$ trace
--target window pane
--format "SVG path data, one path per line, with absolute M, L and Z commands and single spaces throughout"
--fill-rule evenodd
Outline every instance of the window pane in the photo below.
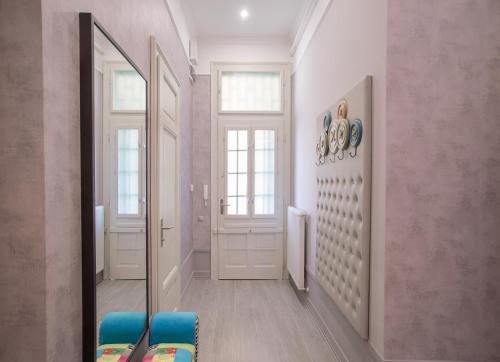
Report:
M 125 215 L 135 215 L 139 214 L 139 177 L 140 173 L 139 166 L 139 155 L 140 151 L 139 140 L 139 129 L 119 129 L 118 132 L 118 214 Z
M 228 196 L 237 196 L 238 183 L 237 179 L 238 175 L 236 174 L 228 174 L 228 178 L 227 193 Z
M 270 215 L 274 214 L 275 193 L 275 130 L 256 130 L 254 135 L 255 139 L 255 147 L 254 168 L 255 172 L 254 179 L 254 213 L 257 215 Z
M 270 215 L 274 214 L 274 196 L 255 196 L 255 214 L 258 215 Z
M 145 111 L 146 107 L 146 86 L 145 82 L 139 74 L 134 70 L 113 70 L 113 110 L 118 111 Z
M 238 158 L 238 152 L 236 151 L 228 151 L 228 159 L 227 172 L 230 173 L 236 173 L 238 170 L 238 163 L 237 165 Z
M 238 151 L 238 172 L 241 173 L 245 173 L 247 169 L 247 151 Z
M 242 195 L 246 196 L 247 194 L 247 174 L 239 174 L 238 177 L 238 195 L 242 196 Z
M 247 213 L 247 197 L 238 197 L 238 203 L 237 207 L 238 209 L 237 211 L 238 215 L 246 215 Z
M 238 131 L 233 130 L 229 130 L 228 133 L 227 137 L 228 143 L 228 150 L 237 150 L 238 148 Z
M 241 150 L 246 150 L 248 149 L 247 136 L 247 131 L 245 130 L 241 130 L 239 131 L 238 132 L 238 149 Z
M 227 215 L 246 215 L 247 211 L 248 197 L 247 199 L 248 167 L 247 159 L 248 157 L 248 130 L 227 130 L 227 173 L 227 182 L 226 189 L 227 203 L 231 205 L 227 207 Z
M 281 111 L 281 99 L 282 95 L 281 86 L 281 76 L 280 72 L 236 72 L 228 71 L 221 74 L 221 111 L 245 111 L 268 112 L 277 112 Z
M 227 207 L 227 214 L 230 215 L 236 215 L 237 213 L 237 197 L 229 197 L 227 199 L 227 203 L 229 204 Z

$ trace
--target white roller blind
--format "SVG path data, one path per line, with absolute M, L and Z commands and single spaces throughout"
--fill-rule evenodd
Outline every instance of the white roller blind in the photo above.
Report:
M 113 101 L 112 103 L 114 111 L 145 111 L 146 107 L 146 91 L 145 82 L 139 74 L 134 70 L 113 70 Z
M 280 112 L 282 101 L 282 81 L 280 72 L 223 71 L 221 74 L 221 89 L 220 112 Z

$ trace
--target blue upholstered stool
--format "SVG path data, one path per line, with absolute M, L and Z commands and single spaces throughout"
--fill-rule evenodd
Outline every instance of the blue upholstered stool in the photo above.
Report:
M 170 360 L 177 362 L 192 362 L 197 361 L 198 351 L 198 317 L 196 313 L 186 312 L 161 312 L 154 315 L 151 321 L 149 347 L 148 352 L 142 362 L 150 362 Z

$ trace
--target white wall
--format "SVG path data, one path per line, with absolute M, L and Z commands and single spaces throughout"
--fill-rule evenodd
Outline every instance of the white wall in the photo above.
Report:
M 294 153 L 293 158 L 294 205 L 307 211 L 310 215 L 307 234 L 307 269 L 311 274 L 315 274 L 316 220 L 315 145 L 318 137 L 315 119 L 321 112 L 339 99 L 366 75 L 373 75 L 373 165 L 371 277 L 370 320 L 370 343 L 379 354 L 383 354 L 384 337 L 384 258 L 385 236 L 385 177 L 386 89 L 387 10 L 387 0 L 369 2 L 360 0 L 334 0 L 329 8 L 296 69 L 293 80 Z
M 291 61 L 289 40 L 282 38 L 270 38 L 268 39 L 258 38 L 198 38 L 198 65 L 196 68 L 196 74 L 210 74 L 210 62 L 287 62 Z

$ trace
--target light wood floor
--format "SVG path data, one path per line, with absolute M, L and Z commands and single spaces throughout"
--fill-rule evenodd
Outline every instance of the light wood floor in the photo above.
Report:
M 298 300 L 288 281 L 257 281 L 251 280 L 217 281 L 198 279 L 193 279 L 183 298 L 182 307 L 183 311 L 197 311 L 200 319 L 200 329 L 199 362 L 264 362 L 268 361 L 305 362 L 335 361 L 334 356 L 323 335 L 315 323 L 312 315 Z
M 146 312 L 146 280 L 104 280 L 97 285 L 96 292 L 97 321 L 96 325 L 98 333 L 98 330 L 100 322 L 105 314 L 109 312 L 134 311 Z

